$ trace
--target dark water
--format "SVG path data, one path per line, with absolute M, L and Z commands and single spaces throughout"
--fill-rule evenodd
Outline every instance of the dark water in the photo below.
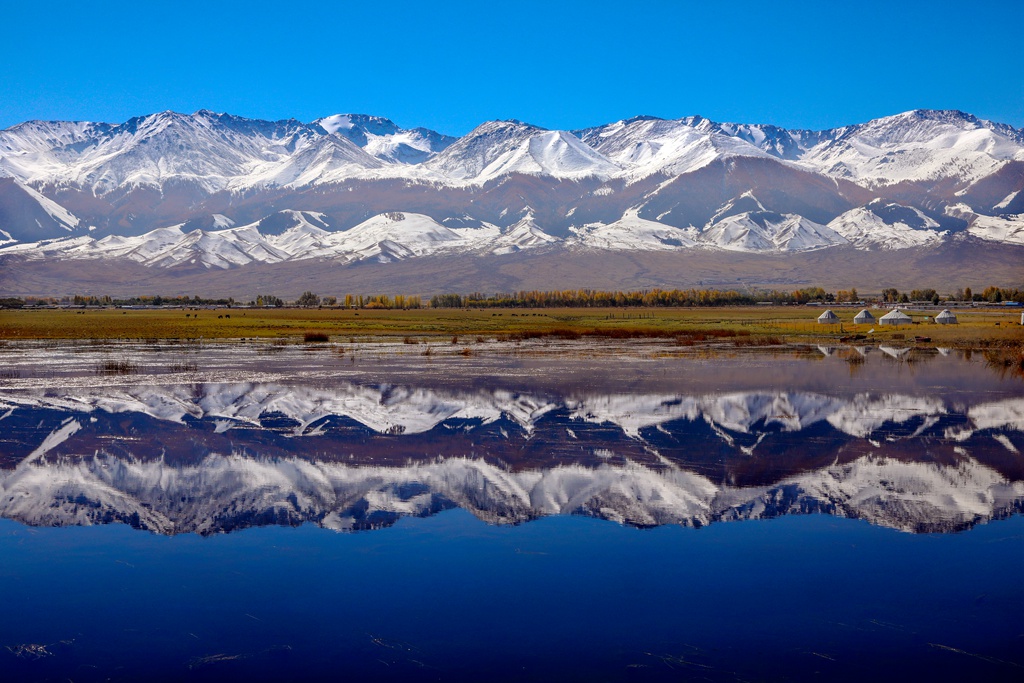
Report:
M 8 347 L 0 357 L 0 545 L 0 677 L 4 680 L 781 680 L 1018 680 L 1024 667 L 1024 381 L 984 355 L 863 348 L 760 354 L 679 353 L 653 344 L 616 350 L 538 347 L 497 348 L 465 357 L 440 348 L 428 358 L 399 347 L 300 348 Z M 104 372 L 108 360 L 131 360 L 128 375 Z

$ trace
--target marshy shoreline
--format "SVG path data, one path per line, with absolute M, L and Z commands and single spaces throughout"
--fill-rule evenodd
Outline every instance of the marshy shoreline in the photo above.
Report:
M 291 343 L 352 343 L 400 341 L 416 345 L 441 343 L 475 346 L 489 342 L 522 342 L 530 340 L 580 341 L 594 344 L 615 343 L 627 340 L 670 340 L 682 346 L 707 345 L 736 347 L 850 343 L 871 344 L 897 343 L 952 348 L 1001 348 L 1024 343 L 1019 307 L 992 307 L 958 310 L 959 324 L 942 326 L 933 322 L 938 310 L 907 310 L 914 323 L 898 327 L 853 324 L 858 307 L 831 307 L 840 319 L 838 324 L 822 325 L 816 321 L 824 307 L 810 306 L 703 307 L 699 308 L 596 308 L 357 310 L 338 308 L 248 308 L 207 307 L 142 309 L 136 308 L 85 308 L 0 310 L 0 341 L 49 340 L 134 340 L 145 341 L 196 340 L 225 342 L 258 340 Z

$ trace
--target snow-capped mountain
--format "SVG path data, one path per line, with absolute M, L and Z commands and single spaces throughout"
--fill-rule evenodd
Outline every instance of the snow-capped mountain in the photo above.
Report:
M 11 177 L 0 177 L 0 228 L 12 243 L 18 241 L 31 242 L 47 238 L 66 236 L 81 225 L 80 219 L 54 201 L 50 199 L 31 187 Z
M 513 120 L 509 121 L 493 121 L 482 124 L 424 165 L 448 180 L 480 183 L 514 173 L 573 179 L 593 177 L 607 179 L 621 170 L 617 165 L 570 133 L 562 131 L 549 131 Z
M 742 136 L 727 134 L 715 124 L 699 117 L 676 120 L 665 120 L 649 117 L 636 118 L 578 132 L 580 139 L 627 170 L 632 178 L 648 176 L 657 173 L 674 176 L 684 174 L 700 168 L 715 160 L 732 156 L 770 156 L 769 152 Z
M 867 205 L 853 209 L 839 216 L 829 223 L 828 227 L 858 248 L 865 249 L 878 248 L 890 250 L 923 246 L 941 241 L 943 234 L 938 223 L 916 208 L 875 200 Z
M 178 184 L 193 185 L 202 192 L 213 193 L 237 184 L 240 177 L 252 175 L 259 179 L 276 180 L 267 167 L 288 166 L 288 160 L 323 156 L 310 152 L 320 141 L 311 127 L 296 121 L 266 122 L 200 111 L 190 116 L 169 112 L 134 118 L 123 124 L 111 126 L 72 123 L 67 134 L 57 138 L 57 145 L 49 149 L 42 147 L 36 124 L 24 124 L 4 132 L 0 146 L 14 146 L 18 140 L 27 138 L 34 142 L 30 147 L 14 150 L 3 158 L 8 172 L 31 184 L 76 187 L 100 196 L 137 187 L 164 188 Z M 373 167 L 377 162 L 350 143 L 352 159 L 366 156 L 365 163 Z
M 791 161 L 834 177 L 842 177 L 882 186 L 907 181 L 935 181 L 943 179 L 972 182 L 992 173 L 1009 161 L 1024 161 L 1024 133 L 1014 127 L 983 120 L 959 111 L 917 110 L 861 124 L 823 131 L 787 130 L 772 126 L 718 123 L 697 116 L 670 121 L 649 117 L 640 117 L 578 132 L 581 139 L 619 163 L 630 166 L 633 173 L 647 174 L 657 172 L 677 174 L 692 170 L 723 156 L 768 156 Z
M 905 181 L 924 182 L 951 179 L 959 183 L 971 183 L 991 174 L 1010 161 L 1024 161 L 1024 133 L 1012 127 L 978 119 L 971 115 L 955 111 L 917 110 L 857 125 L 829 131 L 823 140 L 799 157 L 801 161 L 832 176 L 849 178 L 872 185 L 883 186 Z
M 828 227 L 817 224 L 801 216 L 792 214 L 778 214 L 756 210 L 729 216 L 713 224 L 700 238 L 704 241 L 724 249 L 755 252 L 776 251 L 804 251 L 843 244 L 847 241 L 838 233 Z
M 559 242 L 559 239 L 544 232 L 542 228 L 538 226 L 532 213 L 528 212 L 523 218 L 510 226 L 497 236 L 489 239 L 483 244 L 482 249 L 487 252 L 499 255 L 512 253 L 550 245 Z
M 1024 214 L 1003 214 L 995 216 L 981 215 L 975 213 L 965 204 L 961 203 L 946 207 L 946 214 L 970 221 L 969 223 L 968 233 L 982 239 L 1010 244 L 1017 244 L 1024 245 Z
M 313 252 L 317 256 L 347 260 L 360 260 L 370 258 L 383 262 L 426 255 L 445 248 L 463 244 L 464 240 L 458 233 L 421 214 L 408 214 L 400 212 L 388 212 L 374 217 L 346 231 L 333 233 L 325 251 Z
M 620 219 L 609 224 L 597 223 L 585 225 L 575 230 L 576 234 L 575 245 L 581 248 L 646 251 L 665 250 L 696 246 L 697 230 L 693 229 L 685 230 L 641 218 L 637 214 L 636 208 L 626 211 Z
M 423 128 L 404 130 L 388 119 L 380 117 L 356 114 L 340 114 L 319 119 L 314 122 L 327 132 L 344 137 L 357 145 L 373 156 L 382 160 L 410 164 L 416 164 L 427 160 L 454 143 L 458 139 Z
M 422 128 L 403 129 L 389 119 L 359 114 L 335 114 L 307 124 L 293 120 L 269 122 L 204 111 L 188 115 L 165 111 L 119 124 L 30 121 L 0 132 L 0 256 L 31 263 L 124 258 L 155 268 L 201 267 L 212 270 L 304 260 L 391 262 L 454 255 L 517 258 L 523 254 L 645 252 L 680 255 L 725 252 L 781 255 L 833 249 L 876 251 L 935 249 L 950 243 L 1024 245 L 1024 131 L 955 111 L 919 110 L 825 131 L 789 130 L 767 125 L 720 123 L 696 116 L 672 120 L 641 117 L 572 132 L 551 130 L 516 121 L 489 121 L 457 139 Z M 285 236 L 287 216 L 317 217 Z
M 550 245 L 558 240 L 540 230 L 529 215 L 503 231 L 493 224 L 475 228 L 449 228 L 422 214 L 390 212 L 373 217 L 347 230 L 335 232 L 325 229 L 327 216 L 313 212 L 285 211 L 249 225 L 210 230 L 198 229 L 187 231 L 184 224 L 154 230 L 134 237 L 109 236 L 96 239 L 88 236 L 12 245 L 8 253 L 34 259 L 55 257 L 77 260 L 123 258 L 153 267 L 198 266 L 208 269 L 226 269 L 254 263 L 277 263 L 285 261 L 323 260 L 342 263 L 370 260 L 385 263 L 442 253 L 480 252 L 501 255 Z M 292 226 L 279 232 L 267 232 L 267 226 L 277 226 L 282 219 L 293 222 Z

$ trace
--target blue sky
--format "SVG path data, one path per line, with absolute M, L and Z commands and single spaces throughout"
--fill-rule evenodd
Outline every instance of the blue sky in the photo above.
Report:
M 1024 4 L 1021 0 L 953 2 L 741 2 L 721 3 L 572 1 L 331 3 L 327 2 L 32 2 L 0 0 L 5 31 L 0 50 L 0 129 L 28 119 L 69 119 L 120 122 L 133 116 L 170 109 L 187 113 L 203 108 L 257 118 L 310 120 L 333 113 L 354 112 L 383 115 L 406 127 L 424 126 L 459 136 L 486 119 L 516 118 L 550 128 L 574 129 L 643 114 L 671 117 L 699 114 L 717 120 L 824 129 L 917 108 L 954 108 L 1024 128 Z

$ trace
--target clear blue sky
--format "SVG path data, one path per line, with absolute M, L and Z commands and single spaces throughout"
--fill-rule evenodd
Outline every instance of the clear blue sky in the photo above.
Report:
M 643 114 L 671 117 L 698 114 L 717 120 L 824 129 L 917 108 L 954 108 L 1024 128 L 1024 0 L 955 2 L 712 2 L 626 1 L 357 2 L 191 2 L 55 2 L 0 0 L 3 41 L 0 45 L 0 129 L 28 119 L 66 119 L 120 122 L 133 116 L 166 110 L 189 112 L 204 108 L 258 118 L 310 120 L 333 113 L 354 112 L 383 115 L 406 127 L 424 126 L 459 136 L 489 118 L 516 118 L 550 128 L 574 129 Z

